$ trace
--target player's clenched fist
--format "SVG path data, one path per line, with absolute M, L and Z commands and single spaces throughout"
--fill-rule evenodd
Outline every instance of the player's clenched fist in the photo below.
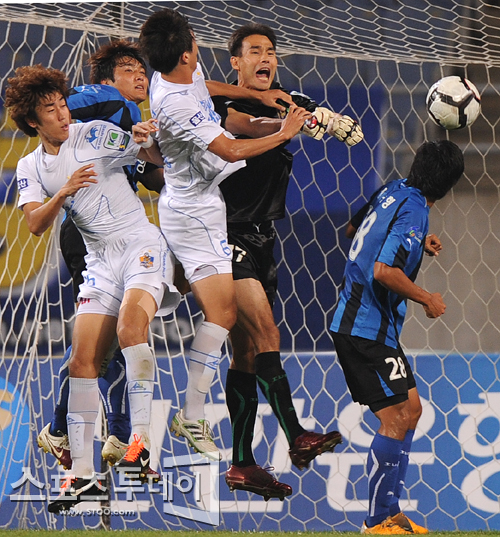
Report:
M 363 140 L 364 136 L 359 123 L 348 116 L 347 115 L 333 114 L 329 121 L 326 131 L 329 135 L 335 136 L 340 141 L 345 142 L 348 146 L 353 146 Z
M 334 113 L 326 108 L 322 107 L 317 107 L 312 113 L 312 117 L 305 122 L 301 130 L 305 134 L 317 140 L 321 139 L 326 131 L 330 121 L 334 114 Z

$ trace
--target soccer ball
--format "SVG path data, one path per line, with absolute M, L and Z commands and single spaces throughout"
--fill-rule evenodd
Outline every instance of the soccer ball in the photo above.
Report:
M 441 79 L 433 85 L 429 90 L 426 99 L 427 110 L 430 117 L 437 125 L 449 130 L 459 129 L 470 126 L 477 118 L 480 112 L 480 96 L 476 87 L 468 80 L 459 76 L 448 76 Z

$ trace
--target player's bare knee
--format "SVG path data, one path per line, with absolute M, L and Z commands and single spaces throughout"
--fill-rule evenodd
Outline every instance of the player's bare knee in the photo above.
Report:
M 98 369 L 95 364 L 93 360 L 87 360 L 82 357 L 78 355 L 72 355 L 69 364 L 68 368 L 69 372 L 69 376 L 75 378 L 96 378 L 98 375 Z
M 219 325 L 227 330 L 231 330 L 236 323 L 237 317 L 236 304 L 229 304 L 222 308 L 215 310 L 205 311 L 205 320 L 208 322 Z
M 121 348 L 125 348 L 137 345 L 141 343 L 145 343 L 147 340 L 147 332 L 149 324 L 146 317 L 146 322 L 142 319 L 136 319 L 126 316 L 122 319 L 119 319 L 117 327 L 117 333 L 119 345 Z

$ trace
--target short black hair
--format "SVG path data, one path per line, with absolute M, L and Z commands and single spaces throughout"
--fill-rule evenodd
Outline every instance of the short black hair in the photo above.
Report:
M 440 141 L 425 142 L 418 148 L 407 179 L 407 185 L 418 188 L 427 199 L 433 202 L 442 199 L 451 188 L 456 185 L 464 171 L 464 159 L 463 154 L 459 147 L 454 143 L 448 140 L 438 140 Z
M 194 35 L 186 17 L 180 13 L 169 8 L 165 8 L 152 14 L 142 26 L 139 41 L 140 50 L 153 69 L 164 74 L 170 73 L 178 64 L 181 56 L 186 52 L 191 52 L 193 48 Z
M 128 58 L 136 59 L 145 69 L 147 69 L 145 61 L 141 55 L 137 44 L 127 40 L 123 39 L 121 40 L 116 40 L 102 46 L 89 58 L 88 63 L 91 69 L 90 78 L 92 84 L 101 84 L 103 80 L 110 80 L 114 82 L 115 68 Z
M 265 24 L 255 23 L 249 23 L 239 28 L 233 32 L 228 42 L 228 49 L 231 56 L 241 56 L 243 40 L 248 37 L 254 35 L 262 35 L 267 37 L 271 42 L 274 49 L 276 49 L 277 41 L 276 35 L 273 29 Z

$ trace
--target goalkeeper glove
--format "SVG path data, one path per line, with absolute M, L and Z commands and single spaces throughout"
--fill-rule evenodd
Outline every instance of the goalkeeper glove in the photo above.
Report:
M 323 107 L 317 107 L 312 113 L 312 117 L 307 120 L 301 130 L 305 134 L 317 140 L 321 139 L 328 128 L 329 122 L 333 116 L 333 112 Z
M 340 114 L 332 114 L 329 120 L 326 131 L 330 135 L 335 136 L 338 140 L 346 143 L 347 145 L 352 146 L 363 140 L 364 136 L 359 123 L 346 115 L 341 116 Z

